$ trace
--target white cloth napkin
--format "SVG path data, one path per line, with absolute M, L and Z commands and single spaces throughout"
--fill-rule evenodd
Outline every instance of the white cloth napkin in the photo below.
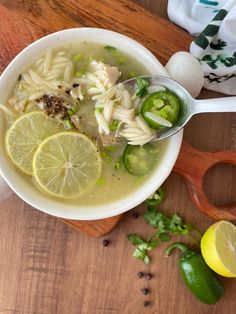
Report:
M 168 13 L 170 20 L 182 27 L 192 34 L 198 37 L 190 44 L 190 53 L 196 57 L 202 66 L 204 73 L 204 87 L 208 89 L 224 93 L 230 95 L 236 95 L 236 0 L 168 0 Z

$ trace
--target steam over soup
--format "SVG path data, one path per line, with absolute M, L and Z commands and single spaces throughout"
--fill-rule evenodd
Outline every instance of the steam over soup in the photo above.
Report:
M 139 79 L 137 83 L 137 90 L 133 92 L 126 90 L 122 82 L 130 78 L 148 74 L 144 66 L 132 56 L 124 55 L 116 48 L 108 45 L 104 47 L 93 43 L 85 42 L 60 49 L 50 49 L 33 64 L 22 72 L 17 81 L 12 95 L 5 104 L 0 105 L 7 119 L 9 127 L 6 133 L 5 140 L 6 154 L 20 175 L 33 182 L 40 191 L 50 197 L 56 198 L 62 201 L 82 205 L 91 205 L 107 203 L 121 198 L 137 189 L 155 170 L 165 152 L 165 142 L 154 142 L 155 131 L 146 120 L 141 110 L 142 103 L 147 99 L 150 90 L 155 91 L 152 87 L 148 87 L 144 79 Z

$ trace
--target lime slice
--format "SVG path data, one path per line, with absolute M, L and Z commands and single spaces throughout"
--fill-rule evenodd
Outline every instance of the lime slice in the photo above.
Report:
M 212 225 L 205 233 L 202 238 L 201 243 L 201 249 L 202 255 L 209 267 L 219 274 L 226 277 L 236 277 L 236 227 L 232 223 L 225 221 L 221 221 Z
M 65 128 L 61 125 L 54 119 L 52 119 L 42 112 L 38 111 L 34 111 L 24 115 L 17 119 L 10 128 L 7 132 L 5 143 L 7 153 L 11 160 L 20 170 L 29 175 L 32 175 L 33 171 L 32 164 L 33 157 L 37 148 L 42 141 L 49 136 L 61 131 Z
M 42 190 L 49 195 L 68 199 L 78 197 L 89 190 L 96 182 L 100 176 L 102 163 L 100 155 L 97 148 L 91 140 L 84 135 L 74 132 L 63 132 L 51 136 L 41 143 L 36 152 L 33 161 L 33 170 L 36 181 Z

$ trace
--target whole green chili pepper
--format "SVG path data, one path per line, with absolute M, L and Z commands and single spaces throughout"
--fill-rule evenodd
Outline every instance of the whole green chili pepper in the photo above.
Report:
M 195 251 L 190 250 L 185 244 L 181 243 L 175 243 L 166 248 L 166 256 L 170 255 L 174 249 L 180 249 L 182 253 L 179 259 L 179 269 L 182 277 L 186 285 L 197 298 L 204 303 L 209 304 L 215 304 L 223 296 L 224 292 L 224 288 L 221 282 L 217 277 L 215 273 L 208 267 L 200 253 Z

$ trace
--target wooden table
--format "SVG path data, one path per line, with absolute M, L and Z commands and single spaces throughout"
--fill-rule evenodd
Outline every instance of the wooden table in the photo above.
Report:
M 0 205 L 0 314 L 100 314 L 125 313 L 132 314 L 141 313 L 178 314 L 190 313 L 197 314 L 210 314 L 235 313 L 236 303 L 236 289 L 235 280 L 224 279 L 226 291 L 224 298 L 217 305 L 209 306 L 201 304 L 188 292 L 182 283 L 177 270 L 177 254 L 166 261 L 163 252 L 165 244 L 152 254 L 152 263 L 148 267 L 131 257 L 132 247 L 125 238 L 131 232 L 141 232 L 144 236 L 151 231 L 141 216 L 137 221 L 132 218 L 132 212 L 128 212 L 118 226 L 109 236 L 112 245 L 103 248 L 102 239 L 94 239 L 79 233 L 55 218 L 34 210 L 15 195 Z M 236 115 L 227 114 L 198 115 L 185 130 L 185 139 L 194 146 L 203 150 L 236 149 Z M 0 12 L 11 12 L 16 19 L 24 18 L 25 26 L 24 32 L 28 31 L 27 21 L 35 24 L 39 17 L 42 28 L 49 24 L 52 31 L 57 29 L 57 13 L 61 18 L 66 28 L 68 19 L 76 21 L 77 15 L 69 14 L 61 5 L 62 1 L 0 0 Z M 195 209 L 188 195 L 187 190 L 182 178 L 172 173 L 166 181 L 167 199 L 162 208 L 167 212 L 176 212 L 203 231 L 213 222 Z M 205 190 L 210 199 L 220 205 L 236 200 L 236 170 L 229 166 L 221 165 L 210 171 L 205 180 Z M 166 9 L 167 0 L 143 0 L 137 1 L 154 13 L 167 18 Z M 137 278 L 137 271 L 150 271 L 155 277 L 149 281 Z M 8 36 L 7 29 L 2 30 L 0 25 L 1 36 L 0 53 L 5 41 L 15 39 Z M 6 65 L 11 55 L 10 51 L 4 55 L 0 55 L 0 65 Z M 143 286 L 151 289 L 150 297 L 144 297 L 140 290 Z M 143 302 L 146 298 L 153 302 L 149 308 L 143 308 Z M 204 91 L 200 97 L 211 97 L 217 94 Z M 76 0 L 64 1 L 69 7 L 76 4 Z M 48 8 L 54 9 L 55 14 L 50 17 Z M 134 210 L 144 212 L 144 207 L 140 206 Z M 18 32 L 17 27 L 15 37 Z

